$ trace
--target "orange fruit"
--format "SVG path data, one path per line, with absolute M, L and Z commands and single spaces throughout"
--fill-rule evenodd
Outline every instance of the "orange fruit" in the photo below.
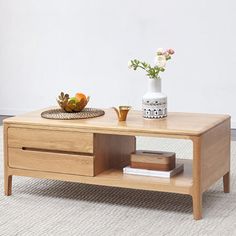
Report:
M 87 98 L 86 95 L 85 95 L 82 93 L 76 93 L 76 95 L 75 96 L 78 101 L 80 101 L 84 99 L 86 102 Z

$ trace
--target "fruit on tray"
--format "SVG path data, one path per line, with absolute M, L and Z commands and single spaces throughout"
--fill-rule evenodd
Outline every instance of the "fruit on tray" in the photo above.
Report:
M 69 94 L 65 94 L 62 91 L 58 97 L 57 101 L 59 105 L 64 111 L 69 112 L 79 112 L 83 110 L 86 106 L 89 101 L 89 96 L 87 96 L 82 93 L 78 93 L 73 97 L 70 98 Z
M 86 99 L 86 96 L 82 93 L 76 93 L 75 98 L 79 101 L 83 99 L 87 100 Z

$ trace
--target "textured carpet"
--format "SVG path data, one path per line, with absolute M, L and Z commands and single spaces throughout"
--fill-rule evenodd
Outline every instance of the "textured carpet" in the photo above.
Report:
M 104 187 L 48 180 L 44 180 L 21 177 L 13 177 L 13 195 L 9 197 L 3 196 L 3 171 L 0 172 L 0 185 L 1 189 L 0 200 L 0 235 L 8 236 L 15 235 L 21 236 L 25 235 L 53 235 L 58 236 L 63 235 L 67 236 L 74 235 L 179 235 L 231 235 L 236 235 L 236 173 L 235 169 L 236 165 L 236 142 L 232 142 L 231 158 L 232 162 L 232 189 L 230 194 L 224 194 L 222 191 L 222 181 L 219 182 L 203 195 L 204 219 L 199 221 L 194 221 L 192 217 L 192 208 L 191 197 L 183 195 L 116 188 Z M 191 156 L 191 142 L 179 140 L 138 138 L 137 146 L 140 148 L 146 148 L 168 150 L 173 150 L 177 152 L 177 156 L 185 158 Z M 0 155 L 2 156 L 2 140 L 0 140 Z M 2 157 L 0 164 L 3 170 Z M 0 133 L 2 138 L 2 130 L 0 126 Z

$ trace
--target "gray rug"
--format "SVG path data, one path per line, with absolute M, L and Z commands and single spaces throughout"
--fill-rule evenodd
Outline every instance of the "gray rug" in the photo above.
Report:
M 1 190 L 0 205 L 0 235 L 8 236 L 15 235 L 21 236 L 32 235 L 52 235 L 58 236 L 63 235 L 67 236 L 74 235 L 186 235 L 230 235 L 228 236 L 236 235 L 236 173 L 235 169 L 236 165 L 236 142 L 232 142 L 231 158 L 232 160 L 232 189 L 230 194 L 224 194 L 222 190 L 222 181 L 220 181 L 207 192 L 203 195 L 204 216 L 203 220 L 198 221 L 194 221 L 192 217 L 192 205 L 190 196 L 174 194 L 104 187 L 48 180 L 44 180 L 22 177 L 13 177 L 13 195 L 9 197 L 3 196 L 3 171 L 0 172 L 0 186 Z M 146 148 L 176 151 L 179 158 L 192 156 L 191 142 L 179 140 L 142 138 L 138 138 L 137 146 L 140 148 Z M 2 139 L 1 137 L 0 154 L 2 156 Z M 0 163 L 2 171 L 3 167 L 2 158 Z M 0 133 L 2 137 L 2 130 L 0 126 Z

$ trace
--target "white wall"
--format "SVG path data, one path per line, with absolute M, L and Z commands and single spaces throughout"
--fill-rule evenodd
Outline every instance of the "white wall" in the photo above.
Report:
M 174 58 L 169 64 L 166 72 L 162 74 L 163 80 L 163 91 L 168 95 L 169 111 L 180 111 L 218 113 L 228 113 L 232 115 L 233 123 L 236 128 L 236 107 L 235 103 L 236 83 L 235 73 L 236 63 L 236 34 L 235 30 L 236 14 L 236 2 L 232 0 L 189 0 L 167 1 L 150 0 L 146 1 L 136 0 L 111 1 L 104 0 L 0 0 L 0 114 L 14 114 L 55 104 L 55 97 L 62 90 L 72 93 L 82 91 L 91 95 L 90 106 L 107 107 L 119 104 L 129 104 L 137 108 L 141 108 L 141 97 L 145 93 L 147 83 L 144 73 L 127 70 L 127 60 L 137 58 L 152 61 L 155 52 L 158 47 L 173 47 L 176 51 Z

